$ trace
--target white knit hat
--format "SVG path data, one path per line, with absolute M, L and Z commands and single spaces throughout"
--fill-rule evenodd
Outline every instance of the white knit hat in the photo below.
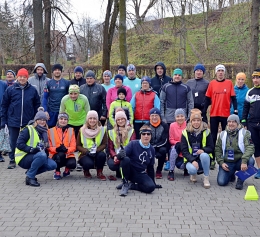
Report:
M 220 64 L 218 65 L 217 65 L 215 69 L 215 73 L 219 70 L 223 70 L 225 73 L 226 69 L 225 66 Z
M 126 121 L 127 119 L 125 112 L 121 111 L 118 111 L 115 115 L 115 121 L 117 121 L 117 119 L 122 118 L 124 118 Z

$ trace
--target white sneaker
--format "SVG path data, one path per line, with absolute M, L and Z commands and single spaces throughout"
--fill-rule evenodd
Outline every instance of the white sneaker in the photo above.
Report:
M 206 189 L 210 188 L 209 176 L 205 176 L 204 174 L 204 182 L 203 180 L 204 188 L 206 188 Z
M 190 181 L 194 183 L 197 182 L 197 178 L 196 180 L 197 175 L 196 174 L 194 175 L 190 175 Z

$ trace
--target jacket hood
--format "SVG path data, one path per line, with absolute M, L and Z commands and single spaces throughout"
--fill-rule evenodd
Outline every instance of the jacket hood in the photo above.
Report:
M 48 74 L 48 73 L 44 64 L 42 63 L 37 63 L 34 68 L 33 73 L 36 73 L 36 69 L 39 67 L 42 67 L 44 70 L 44 74 Z
M 192 133 L 194 132 L 194 128 L 192 126 L 190 121 L 189 121 L 186 128 L 186 131 Z M 201 131 L 202 132 L 208 128 L 208 124 L 203 121 L 202 122 L 202 123 L 200 127 Z
M 158 74 L 156 72 L 156 68 L 157 66 L 161 66 L 162 67 L 164 72 L 163 71 L 163 76 L 165 76 L 166 72 L 166 67 L 164 63 L 162 62 L 157 62 L 155 66 L 154 67 L 155 73 L 158 78 Z

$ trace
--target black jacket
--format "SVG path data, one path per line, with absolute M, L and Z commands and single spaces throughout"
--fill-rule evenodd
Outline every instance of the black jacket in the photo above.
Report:
M 85 84 L 86 84 L 86 79 L 82 77 L 83 78 L 81 78 L 78 80 L 77 81 L 74 77 L 74 79 L 70 81 L 70 85 L 74 85 L 74 84 L 79 86 L 79 87 Z
M 166 123 L 162 122 L 161 123 L 158 127 L 154 127 L 150 122 L 148 124 L 152 130 L 152 135 L 150 143 L 153 147 L 168 147 L 169 129 L 168 125 Z

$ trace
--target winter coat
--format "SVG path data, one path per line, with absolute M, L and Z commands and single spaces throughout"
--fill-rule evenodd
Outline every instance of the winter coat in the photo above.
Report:
M 75 79 L 75 78 L 70 81 L 70 85 L 78 85 L 79 87 L 85 84 L 86 84 L 86 79 L 82 77 L 79 79 Z
M 218 138 L 215 148 L 215 153 L 216 159 L 219 165 L 221 165 L 226 162 L 236 162 L 241 159 L 243 164 L 247 164 L 247 163 L 250 158 L 254 154 L 255 148 L 254 150 L 254 145 L 251 138 L 251 133 L 243 128 L 240 124 L 237 130 L 233 132 L 228 131 L 227 127 L 226 130 L 221 132 Z M 232 160 L 228 159 L 227 152 L 230 147 L 234 150 L 234 160 Z M 240 138 L 242 142 L 244 147 L 244 151 L 241 150 L 243 150 L 239 144 L 239 136 L 241 136 L 242 134 L 242 137 Z M 227 135 L 225 144 L 223 144 L 224 136 L 225 131 Z M 224 153 L 223 151 L 223 147 L 225 147 Z
M 166 75 L 166 67 L 163 62 L 158 62 L 155 66 L 154 68 L 156 76 L 151 79 L 151 86 L 153 89 L 157 94 L 159 97 L 162 88 L 164 84 L 165 84 L 171 81 L 172 79 L 172 78 Z M 157 66 L 161 66 L 162 67 L 164 71 L 162 77 L 158 77 L 160 76 L 156 73 L 156 68 Z
M 181 141 L 182 132 L 186 127 L 186 121 L 184 121 L 184 122 L 181 126 L 176 122 L 170 124 L 169 137 L 170 146 L 171 145 L 177 145 L 175 144 Z
M 36 89 L 28 83 L 22 89 L 18 83 L 14 83 L 13 85 L 8 87 L 5 92 L 3 97 L 1 109 L 1 126 L 4 126 L 6 124 L 11 127 L 17 127 L 17 128 L 26 126 L 30 120 L 33 120 L 38 108 L 40 107 L 40 98 L 38 94 Z
M 99 84 L 95 83 L 91 85 L 86 84 L 81 86 L 80 89 L 80 93 L 86 96 L 88 99 L 90 107 L 91 110 L 95 110 L 98 114 L 99 118 L 102 116 L 107 117 L 106 97 L 106 92 L 103 86 L 102 86 Z
M 185 84 L 181 82 L 171 82 L 164 85 L 160 94 L 160 105 L 161 115 L 162 119 L 166 121 L 167 123 L 171 123 L 175 121 L 175 110 L 179 108 L 182 108 L 185 112 L 188 117 L 190 116 L 190 112 L 194 107 L 194 103 L 192 93 L 190 87 Z
M 154 148 L 158 147 L 168 147 L 169 129 L 167 124 L 161 121 L 160 125 L 156 127 L 154 127 L 149 121 L 148 125 L 151 129 L 152 130 L 152 134 L 150 143 Z

